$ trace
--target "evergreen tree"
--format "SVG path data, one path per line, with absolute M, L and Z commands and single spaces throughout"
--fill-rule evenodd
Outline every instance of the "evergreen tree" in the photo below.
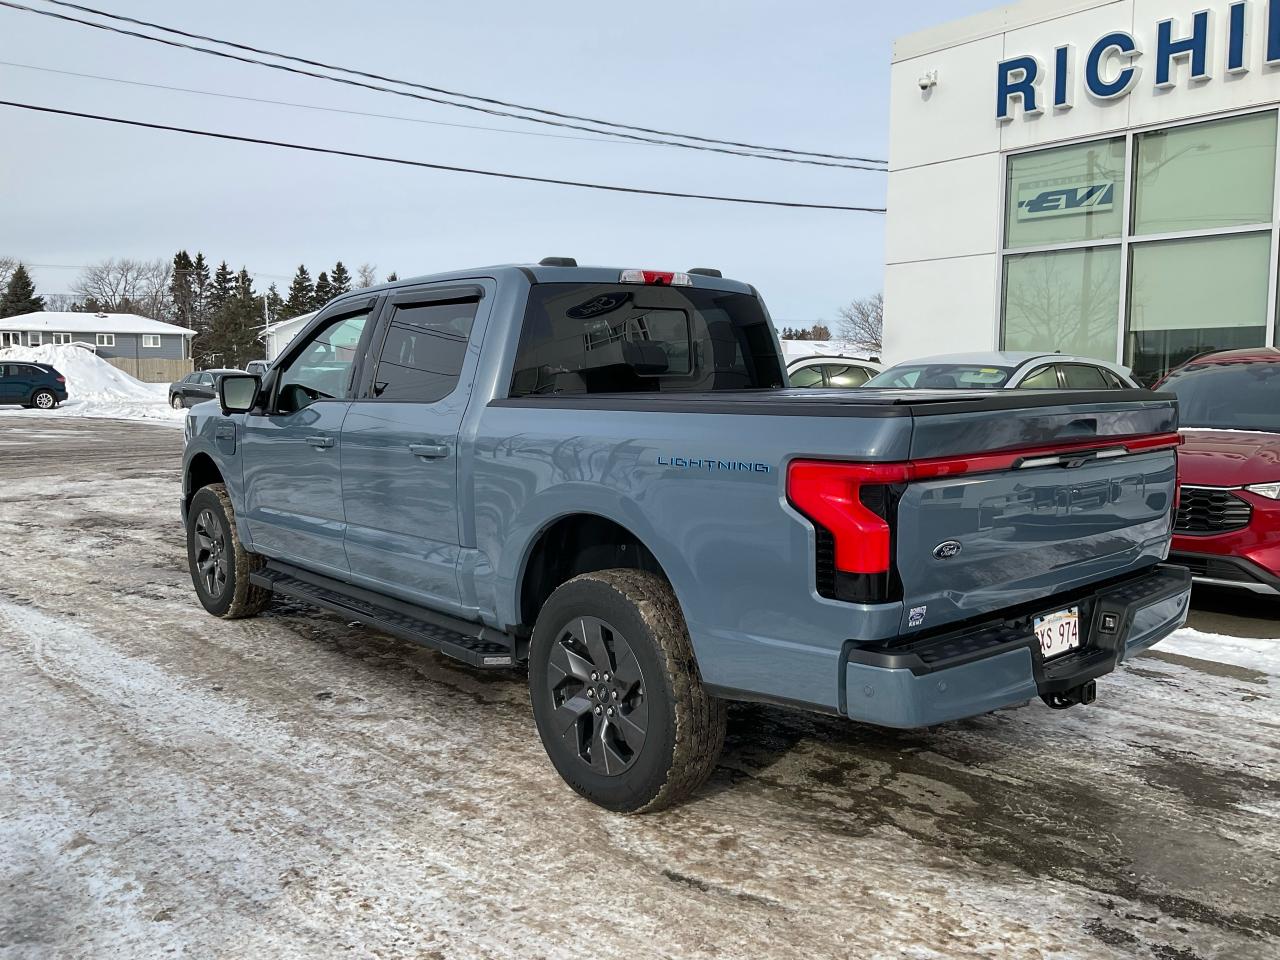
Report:
M 333 296 L 339 296 L 348 292 L 352 289 L 352 279 L 350 273 L 340 260 L 334 266 L 330 274 L 329 279 L 333 289 Z
M 249 360 L 259 355 L 257 336 L 260 323 L 258 309 L 260 301 L 254 294 L 251 276 L 244 268 L 233 276 L 224 262 L 215 274 L 214 287 L 217 298 L 222 296 L 222 284 L 225 279 L 225 294 L 214 312 L 210 336 L 210 353 L 215 355 L 219 364 L 230 367 L 241 367 Z
M 0 297 L 0 318 L 18 316 L 34 312 L 44 311 L 44 299 L 36 295 L 34 285 L 24 265 L 19 262 L 11 275 L 3 293 Z
M 388 275 L 386 279 L 386 282 L 390 283 L 398 281 L 398 274 L 394 271 Z
M 235 277 L 225 260 L 220 263 L 214 274 L 208 297 L 208 304 L 211 314 L 216 314 L 230 299 L 234 292 L 234 283 Z
M 265 296 L 265 310 L 267 322 L 272 324 L 277 323 L 284 319 L 285 303 L 278 291 L 276 285 L 271 283 Z
M 193 278 L 194 264 L 187 251 L 182 250 L 174 255 L 169 290 L 173 311 L 173 320 L 176 324 L 194 330 L 194 297 Z
M 290 319 L 309 312 L 313 309 L 313 303 L 315 291 L 309 273 L 304 265 L 300 265 L 291 284 L 284 306 L 282 319 Z
M 201 366 L 206 365 L 203 361 L 205 357 L 205 347 L 209 337 L 211 322 L 209 299 L 211 292 L 211 281 L 209 265 L 202 253 L 198 252 L 191 264 L 191 328 L 197 332 L 191 343 L 192 356 Z
M 232 316 L 234 309 L 233 301 L 236 291 L 236 277 L 225 260 L 218 265 L 209 286 L 206 302 L 208 318 L 208 329 L 200 356 L 203 366 L 226 366 L 230 365 L 235 338 L 232 332 L 235 322 Z
M 334 293 L 332 284 L 327 274 L 322 271 L 317 277 L 312 303 L 312 309 L 319 310 L 334 297 Z

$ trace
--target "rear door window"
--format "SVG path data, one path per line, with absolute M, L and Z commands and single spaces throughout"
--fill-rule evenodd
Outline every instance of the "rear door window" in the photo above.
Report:
M 1057 367 L 1053 365 L 1047 365 L 1039 368 L 1027 376 L 1018 386 L 1023 389 L 1059 389 L 1059 384 Z
M 1110 385 L 1104 377 L 1102 371 L 1097 367 L 1081 364 L 1062 364 L 1064 374 L 1065 386 L 1069 389 L 1087 390 L 1110 389 Z
M 394 307 L 380 349 L 370 391 L 374 399 L 410 401 L 428 403 L 443 399 L 455 390 L 461 372 L 477 307 L 477 300 L 402 304 Z
M 812 365 L 798 368 L 790 373 L 790 382 L 793 387 L 810 388 L 824 386 L 824 380 L 821 366 Z
M 697 288 L 603 283 L 546 283 L 533 285 L 529 295 L 510 390 L 511 397 L 530 395 L 659 392 L 693 392 L 780 387 L 785 383 L 773 331 L 757 297 L 748 294 Z
M 866 383 L 869 378 L 869 372 L 864 368 L 852 365 L 826 365 L 825 371 L 829 386 L 846 389 L 858 387 Z

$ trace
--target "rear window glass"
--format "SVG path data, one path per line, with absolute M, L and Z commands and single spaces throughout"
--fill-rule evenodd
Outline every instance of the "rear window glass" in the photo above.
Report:
M 770 324 L 757 298 L 752 295 L 702 289 L 610 284 L 550 283 L 535 285 L 530 291 L 510 391 L 512 397 L 529 395 L 656 392 L 694 392 L 782 387 L 783 375 Z

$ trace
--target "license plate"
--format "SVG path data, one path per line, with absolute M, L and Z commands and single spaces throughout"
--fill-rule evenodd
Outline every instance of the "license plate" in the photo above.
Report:
M 1047 660 L 1080 647 L 1079 614 L 1078 606 L 1070 608 L 1035 618 L 1033 622 L 1034 631 L 1039 641 L 1043 657 Z

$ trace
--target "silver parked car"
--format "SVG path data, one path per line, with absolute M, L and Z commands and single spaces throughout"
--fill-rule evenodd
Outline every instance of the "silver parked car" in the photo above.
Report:
M 1052 353 L 1009 351 L 992 351 L 932 356 L 894 365 L 866 382 L 865 387 L 941 389 L 1070 389 L 1075 390 L 1136 389 L 1141 388 L 1128 369 L 1116 364 L 1088 357 Z

